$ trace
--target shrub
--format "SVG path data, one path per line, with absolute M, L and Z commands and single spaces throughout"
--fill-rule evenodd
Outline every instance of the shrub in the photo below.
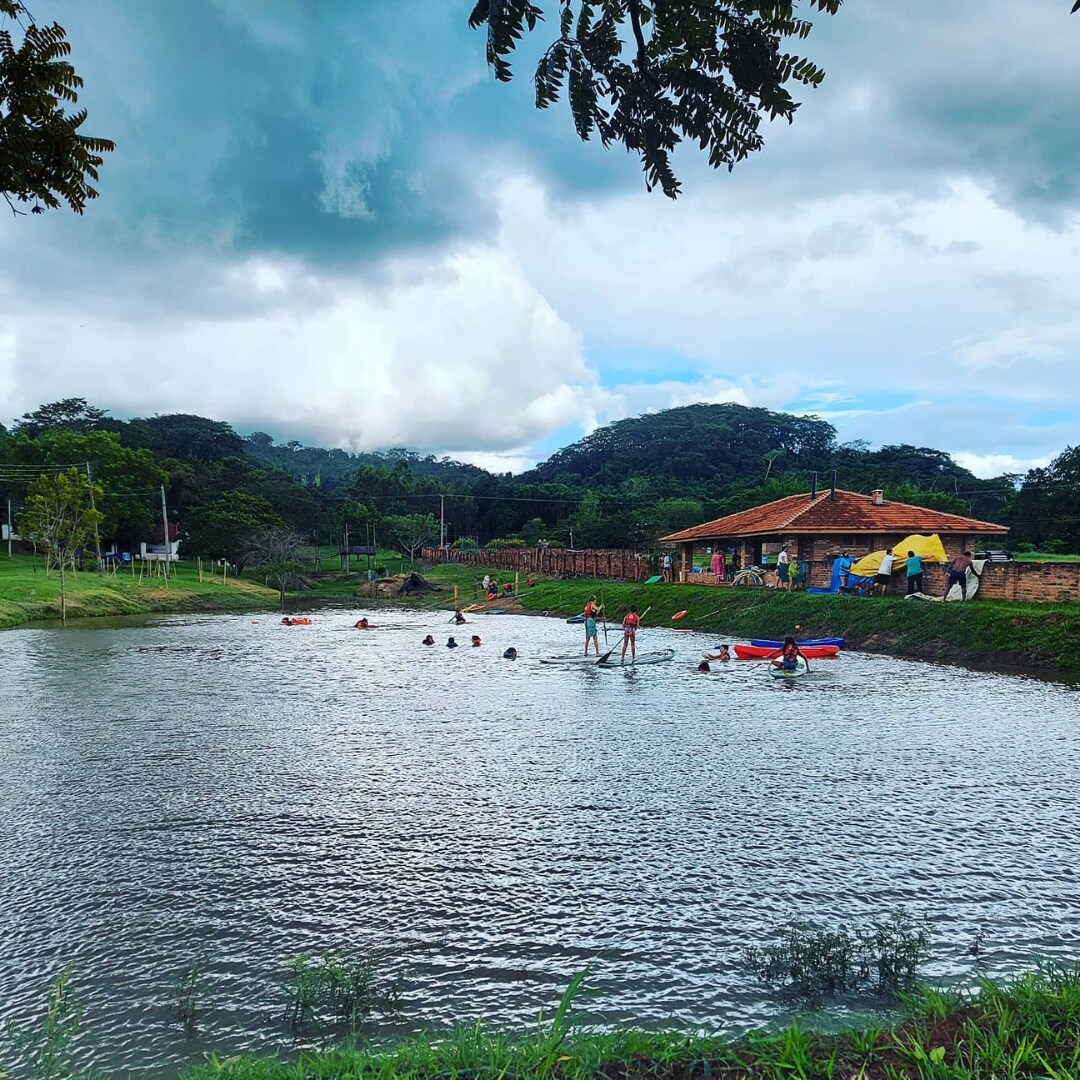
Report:
M 517 537 L 512 537 L 508 538 L 496 538 L 489 541 L 486 546 L 489 549 L 512 548 L 522 548 L 526 546 L 524 539 Z
M 389 974 L 384 969 L 389 954 L 381 950 L 345 951 L 326 949 L 316 956 L 301 954 L 287 961 L 290 978 L 290 999 L 285 1011 L 286 1022 L 296 1031 L 324 1023 L 328 1017 L 353 1029 L 377 1011 L 385 1014 L 397 1012 L 404 983 L 404 972 Z
M 919 968 L 930 955 L 930 937 L 925 923 L 912 917 L 904 908 L 898 908 L 886 918 L 864 927 L 841 926 L 834 931 L 813 922 L 790 921 L 777 927 L 779 942 L 762 947 L 750 947 L 743 950 L 742 958 L 746 967 L 774 989 L 788 990 L 813 1001 L 838 994 L 866 991 L 883 996 L 911 989 L 917 982 Z

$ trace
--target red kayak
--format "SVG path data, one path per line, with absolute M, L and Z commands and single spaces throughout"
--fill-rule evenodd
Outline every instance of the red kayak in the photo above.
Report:
M 778 656 L 779 650 L 772 648 L 758 646 L 737 644 L 732 647 L 738 659 L 759 659 Z M 800 646 L 800 651 L 806 658 L 822 658 L 835 657 L 840 651 L 839 646 Z

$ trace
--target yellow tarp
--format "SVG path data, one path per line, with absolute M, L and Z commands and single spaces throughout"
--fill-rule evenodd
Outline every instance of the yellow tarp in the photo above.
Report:
M 896 557 L 893 566 L 893 573 L 904 569 L 908 551 L 912 551 L 925 562 L 945 563 L 949 560 L 938 534 L 928 536 L 916 534 L 908 537 L 893 547 L 893 553 Z M 882 550 L 868 554 L 853 565 L 851 573 L 865 577 L 876 576 L 886 552 Z

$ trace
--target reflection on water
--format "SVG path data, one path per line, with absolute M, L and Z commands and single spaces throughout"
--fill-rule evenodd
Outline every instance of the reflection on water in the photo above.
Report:
M 535 657 L 572 650 L 580 630 L 553 620 L 507 616 L 474 617 L 483 647 L 447 650 L 445 615 L 373 613 L 396 626 L 366 633 L 346 630 L 358 613 L 320 612 L 311 627 L 282 628 L 274 617 L 165 618 L 140 627 L 16 631 L 0 635 L 0 952 L 5 1018 L 26 1022 L 39 1012 L 49 978 L 70 960 L 85 1004 L 83 1060 L 107 1069 L 174 1067 L 213 1047 L 223 1052 L 284 1046 L 282 959 L 328 945 L 393 945 L 412 971 L 401 1028 L 486 1017 L 503 1026 L 529 1024 L 583 964 L 595 960 L 593 1015 L 605 1021 L 739 1027 L 778 1015 L 777 1008 L 738 967 L 738 950 L 785 916 L 873 918 L 902 903 L 934 921 L 938 975 L 969 973 L 968 944 L 983 926 L 989 974 L 1009 974 L 1039 956 L 1078 957 L 1080 842 L 1075 817 L 1079 698 L 1075 687 L 852 654 L 815 664 L 812 678 L 780 685 L 755 664 L 716 665 L 708 676 L 692 670 L 709 637 L 643 630 L 642 641 L 676 647 L 676 661 L 633 672 L 541 667 Z M 212 988 L 202 1042 L 169 1023 L 170 986 L 183 965 L 205 955 Z M 512 643 L 522 659 L 500 658 Z M 418 644 L 430 630 L 440 645 Z

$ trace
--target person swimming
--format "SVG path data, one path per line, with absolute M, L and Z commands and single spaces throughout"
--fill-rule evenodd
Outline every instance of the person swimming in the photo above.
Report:
M 435 642 L 434 638 L 429 634 L 423 639 L 422 644 L 426 646 L 434 646 Z
M 518 656 L 516 648 L 512 647 L 508 647 L 502 655 L 504 659 L 516 660 Z
M 698 665 L 696 671 L 703 673 L 707 673 L 711 671 L 711 668 L 708 660 L 703 659 Z
M 471 635 L 471 647 L 480 647 L 482 643 L 479 635 Z
M 729 647 L 727 644 L 721 644 L 718 652 L 714 654 L 709 653 L 703 654 L 705 661 L 716 661 L 725 662 L 731 659 Z
M 363 617 L 354 624 L 354 628 L 361 629 L 365 629 L 374 628 L 373 624 L 370 624 L 367 617 Z
M 450 636 L 445 646 L 448 648 L 456 648 L 458 647 L 454 637 Z

